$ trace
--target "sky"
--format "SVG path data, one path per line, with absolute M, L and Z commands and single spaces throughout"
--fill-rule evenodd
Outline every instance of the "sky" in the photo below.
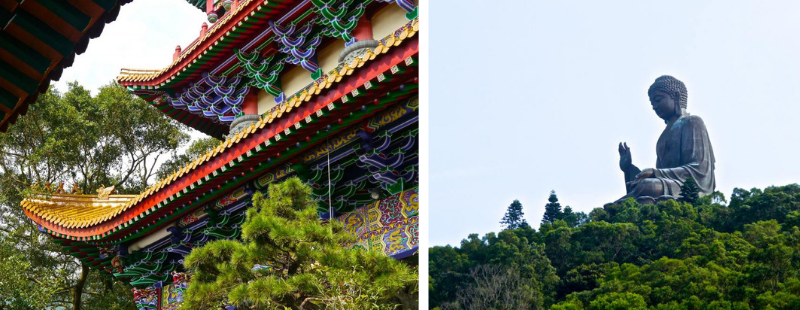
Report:
M 183 0 L 136 0 L 122 6 L 116 20 L 106 25 L 99 38 L 91 39 L 86 52 L 76 57 L 73 65 L 65 70 L 60 80 L 53 84 L 62 92 L 66 91 L 68 82 L 77 81 L 96 95 L 100 87 L 114 81 L 122 68 L 145 69 L 161 69 L 171 64 L 176 45 L 185 47 L 199 36 L 202 23 L 207 21 L 205 13 Z
M 429 238 L 430 245 L 457 245 L 472 232 L 480 235 L 503 228 L 499 223 L 511 201 L 519 199 L 528 222 L 538 228 L 550 190 L 555 190 L 561 204 L 585 213 L 625 195 L 623 175 L 618 166 L 617 143 L 625 141 L 632 151 L 633 163 L 642 169 L 656 165 L 655 144 L 666 124 L 653 113 L 646 91 L 658 75 L 672 75 L 686 83 L 688 91 L 688 113 L 702 117 L 707 127 L 716 159 L 716 189 L 729 197 L 733 189 L 784 185 L 800 181 L 798 133 L 800 129 L 800 33 L 800 1 L 708 1 L 503 1 L 500 5 L 471 0 L 455 4 L 445 1 L 430 1 L 429 74 L 429 168 L 430 217 Z

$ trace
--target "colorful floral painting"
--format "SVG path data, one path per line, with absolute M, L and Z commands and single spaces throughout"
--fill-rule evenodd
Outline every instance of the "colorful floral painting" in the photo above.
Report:
M 161 310 L 174 310 L 179 309 L 180 305 L 183 301 L 183 289 L 171 284 L 170 285 L 166 285 L 162 288 L 161 305 Z
M 415 188 L 372 203 L 337 218 L 344 223 L 346 231 L 358 236 L 358 241 L 350 246 L 382 251 L 388 255 L 402 255 L 416 250 L 419 245 L 418 213 L 419 209 L 418 190 Z

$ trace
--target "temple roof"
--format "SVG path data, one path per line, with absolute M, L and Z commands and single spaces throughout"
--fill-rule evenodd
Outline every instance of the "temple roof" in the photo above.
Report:
M 228 64 L 236 59 L 235 50 L 251 42 L 252 38 L 257 36 L 263 40 L 269 37 L 256 30 L 269 28 L 269 20 L 281 21 L 295 17 L 312 6 L 310 1 L 286 0 L 242 0 L 223 15 L 195 40 L 183 48 L 170 65 L 163 69 L 145 70 L 123 68 L 117 79 L 119 83 L 154 105 L 170 117 L 211 136 L 222 139 L 229 129 L 228 124 L 221 124 L 204 117 L 185 110 L 175 109 L 161 101 L 161 95 L 169 95 L 177 89 L 181 89 L 202 78 L 202 75 L 214 71 L 217 66 Z
M 74 240 L 101 240 L 113 235 L 130 235 L 145 226 L 162 225 L 180 214 L 175 209 L 186 209 L 214 198 L 235 185 L 264 173 L 266 169 L 285 161 L 294 153 L 321 139 L 318 119 L 342 123 L 342 119 L 354 115 L 355 110 L 369 112 L 375 108 L 347 103 L 356 101 L 374 103 L 374 107 L 397 100 L 396 94 L 390 97 L 386 90 L 400 86 L 416 75 L 416 69 L 406 70 L 417 66 L 418 40 L 414 36 L 419 31 L 418 19 L 414 19 L 386 43 L 376 47 L 374 52 L 369 52 L 336 70 L 332 71 L 324 80 L 309 86 L 263 115 L 260 120 L 241 132 L 227 139 L 217 147 L 135 196 L 128 196 L 115 207 L 103 212 L 77 208 L 56 207 L 45 212 L 46 203 L 30 201 L 24 206 L 30 218 L 42 226 L 44 231 Z M 403 88 L 398 94 L 407 93 L 415 88 Z M 143 224 L 138 221 L 147 216 L 152 219 Z M 236 180 L 237 176 L 243 177 L 238 182 L 227 182 L 231 179 Z M 262 165 L 273 158 L 279 159 L 267 165 Z
M 296 1 L 292 0 L 273 1 L 257 0 L 243 0 L 236 8 L 228 12 L 207 29 L 206 33 L 181 50 L 181 54 L 170 65 L 163 69 L 145 70 L 123 68 L 116 80 L 124 85 L 133 85 L 144 87 L 158 88 L 169 85 L 178 75 L 193 74 L 185 71 L 201 67 L 206 67 L 216 64 L 209 60 L 224 52 L 232 54 L 234 42 L 245 41 L 254 33 L 247 29 L 265 26 L 270 18 L 280 17 L 281 13 L 285 15 Z M 295 14 L 301 7 L 297 7 L 289 14 Z
M 42 195 L 26 199 L 22 201 L 21 205 L 26 211 L 31 212 L 41 218 L 58 225 L 69 228 L 82 228 L 90 226 L 111 218 L 119 214 L 130 206 L 130 201 L 137 195 L 111 195 L 103 199 L 98 197 L 98 195 L 84 195 L 55 194 L 46 196 Z
M 60 79 L 63 69 L 72 65 L 75 55 L 84 52 L 90 39 L 100 35 L 106 23 L 115 20 L 121 5 L 132 0 L 25 0 L 0 1 L 0 79 L 0 132 L 5 132 L 10 124 L 14 123 L 18 116 L 26 113 L 29 105 L 35 101 L 39 94 L 46 91 L 51 81 Z

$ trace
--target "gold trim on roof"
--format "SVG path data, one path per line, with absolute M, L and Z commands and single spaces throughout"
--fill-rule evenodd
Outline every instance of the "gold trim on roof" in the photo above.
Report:
M 110 195 L 105 199 L 101 199 L 96 195 L 51 194 L 53 195 L 40 195 L 25 199 L 21 202 L 21 206 L 43 219 L 58 225 L 68 228 L 82 228 L 94 225 L 118 215 L 130 206 L 129 202 L 138 196 L 136 195 Z

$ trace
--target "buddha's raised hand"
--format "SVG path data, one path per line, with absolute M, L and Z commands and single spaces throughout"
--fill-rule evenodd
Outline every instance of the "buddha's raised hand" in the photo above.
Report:
M 621 170 L 626 171 L 629 169 L 632 164 L 632 159 L 630 149 L 625 142 L 621 142 L 618 149 L 620 156 L 620 160 L 619 165 L 621 169 Z

